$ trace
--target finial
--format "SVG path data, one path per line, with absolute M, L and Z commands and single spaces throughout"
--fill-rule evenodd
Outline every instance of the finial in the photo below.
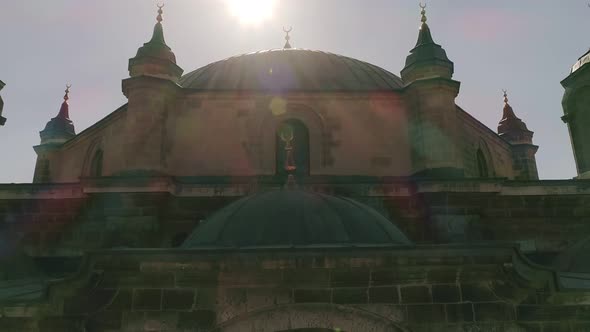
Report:
M 421 21 L 422 23 L 426 23 L 427 22 L 426 11 L 427 10 L 425 10 L 427 6 L 426 4 L 422 4 L 422 2 L 420 2 L 419 5 L 421 9 Z
M 70 89 L 72 85 L 70 84 L 66 84 L 66 88 L 64 98 L 63 98 L 66 103 L 69 99 L 69 94 L 70 90 L 68 89 Z
M 158 11 L 157 22 L 160 23 L 163 21 L 162 14 L 163 14 L 163 10 L 162 9 L 165 5 L 166 4 L 159 3 L 158 5 L 157 3 Z
M 506 89 L 501 90 L 503 91 L 504 100 L 505 104 L 508 104 L 508 100 L 507 91 Z
M 281 139 L 285 144 L 285 157 L 284 168 L 288 174 L 287 180 L 284 187 L 287 189 L 296 189 L 297 185 L 295 178 L 294 173 L 297 169 L 294 157 L 292 142 L 294 138 L 294 134 L 293 129 L 290 125 L 284 124 L 280 130 L 279 135 Z
M 290 41 L 290 36 L 289 34 L 292 30 L 292 26 L 287 29 L 284 27 L 283 26 L 283 30 L 286 34 L 285 38 L 286 42 L 284 46 L 284 49 L 290 49 L 292 48 L 289 41 Z

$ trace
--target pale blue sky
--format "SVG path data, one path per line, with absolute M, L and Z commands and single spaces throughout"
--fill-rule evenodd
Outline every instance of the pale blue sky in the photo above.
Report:
M 78 133 L 126 102 L 121 92 L 121 79 L 128 77 L 127 61 L 150 36 L 155 20 L 155 0 L 111 0 L 91 1 L 69 0 L 20 0 L 3 3 L 0 15 L 0 29 L 3 33 L 0 77 L 7 85 L 1 93 L 5 102 L 4 115 L 9 119 L 5 127 L 0 127 L 0 183 L 31 182 L 36 156 L 31 146 L 39 143 L 39 132 L 50 118 L 58 114 L 65 83 L 72 83 L 70 114 Z M 575 166 L 566 125 L 560 121 L 563 90 L 559 82 L 568 75 L 570 66 L 589 48 L 590 9 L 583 0 L 433 0 L 428 2 L 428 19 L 435 41 L 445 48 L 449 57 L 455 64 L 455 78 L 462 83 L 458 104 L 495 131 L 503 107 L 501 89 L 509 89 L 511 106 L 535 133 L 534 142 L 540 146 L 537 158 L 540 177 L 544 179 L 575 177 Z M 165 8 L 164 25 L 166 40 L 176 54 L 179 65 L 187 72 L 217 60 L 242 53 L 283 46 L 282 25 L 293 26 L 292 43 L 294 47 L 323 50 L 364 60 L 399 74 L 409 50 L 415 45 L 419 23 L 419 8 L 414 0 L 278 0 L 272 18 L 258 26 L 243 25 L 231 16 L 223 0 L 168 0 Z

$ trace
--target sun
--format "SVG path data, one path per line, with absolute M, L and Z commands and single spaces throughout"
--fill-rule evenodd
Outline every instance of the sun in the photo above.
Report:
M 257 24 L 271 18 L 275 3 L 276 0 L 226 0 L 227 4 L 232 15 L 236 17 L 241 23 L 248 24 Z

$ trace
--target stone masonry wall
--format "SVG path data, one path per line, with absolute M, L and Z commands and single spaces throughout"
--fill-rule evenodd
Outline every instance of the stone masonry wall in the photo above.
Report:
M 69 331 L 132 331 L 225 331 L 273 332 L 309 328 L 324 328 L 350 332 L 369 331 L 481 331 L 586 331 L 590 326 L 589 305 L 579 298 L 590 298 L 586 293 L 560 294 L 558 301 L 547 280 L 539 283 L 518 272 L 517 265 L 526 263 L 516 258 L 511 248 L 493 247 L 431 247 L 411 249 L 308 251 L 260 251 L 245 253 L 226 251 L 113 251 L 93 255 L 80 275 L 74 279 L 52 285 L 47 300 L 51 307 L 40 310 L 34 323 L 26 315 L 26 310 L 17 306 L 2 309 L 8 314 L 0 318 L 1 331 L 63 331 L 64 326 L 70 326 Z M 538 270 L 541 280 L 548 275 Z

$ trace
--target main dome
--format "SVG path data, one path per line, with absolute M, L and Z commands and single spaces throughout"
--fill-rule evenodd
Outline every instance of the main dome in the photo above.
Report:
M 227 247 L 306 246 L 330 245 L 346 247 L 353 246 L 398 245 L 412 245 L 408 238 L 388 220 L 372 208 L 351 199 L 298 190 L 274 190 L 256 194 L 242 198 L 222 209 L 196 228 L 183 244 L 183 248 L 216 247 Z
M 212 91 L 266 91 L 273 92 L 296 91 L 335 91 L 360 92 L 379 91 L 400 89 L 403 85 L 402 80 L 397 76 L 386 70 L 371 64 L 355 59 L 330 53 L 301 49 L 277 49 L 240 55 L 213 63 L 184 75 L 179 84 L 185 88 Z

